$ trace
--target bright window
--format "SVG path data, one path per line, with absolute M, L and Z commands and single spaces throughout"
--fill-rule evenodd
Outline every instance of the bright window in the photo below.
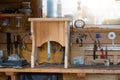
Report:
M 65 15 L 69 15 L 73 16 L 74 19 L 80 18 L 85 20 L 87 24 L 120 24 L 120 1 L 110 0 L 61 0 L 62 6 L 62 17 L 67 16 Z M 54 13 L 56 13 L 57 9 L 56 11 L 57 7 L 56 9 L 57 5 L 57 0 L 54 0 Z M 42 0 L 44 1 L 46 0 Z M 80 10 L 79 8 L 80 6 Z

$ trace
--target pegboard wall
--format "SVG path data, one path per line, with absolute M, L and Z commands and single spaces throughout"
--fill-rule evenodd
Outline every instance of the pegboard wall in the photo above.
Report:
M 71 59 L 71 64 L 74 64 L 74 58 L 76 57 L 80 57 L 80 56 L 84 57 L 84 59 L 86 63 L 90 63 L 93 62 L 93 56 L 94 44 L 95 40 L 97 42 L 96 46 L 97 44 L 97 52 L 96 50 L 97 60 L 100 62 L 104 62 L 103 58 L 102 60 L 100 56 L 102 55 L 100 50 L 99 45 L 100 45 L 103 50 L 104 54 L 105 54 L 107 50 L 108 57 L 107 58 L 111 60 L 112 63 L 113 61 L 113 64 L 116 64 L 120 62 L 120 53 L 119 55 L 120 49 L 120 34 L 118 30 L 114 29 L 82 29 L 80 30 L 76 30 L 72 31 L 71 36 L 71 53 L 70 57 L 71 55 L 70 61 Z M 113 40 L 109 39 L 108 36 L 108 35 L 110 32 L 114 32 L 116 35 L 115 39 L 114 40 L 114 46 L 113 44 Z M 98 39 L 96 35 L 99 35 L 99 37 Z M 98 41 L 99 39 L 99 43 Z
M 95 42 L 93 41 L 97 39 L 96 36 L 98 33 L 100 36 L 99 40 L 101 44 L 111 44 L 112 42 L 108 37 L 109 32 L 89 32 L 91 31 L 85 32 L 81 30 L 82 31 L 76 32 L 71 33 L 72 43 L 77 43 L 76 39 L 78 38 L 82 38 L 83 40 L 83 44 L 90 44 Z M 120 42 L 120 33 L 118 32 L 114 32 L 116 33 L 116 37 L 114 41 L 116 43 L 114 44 L 119 44 Z M 113 32 L 115 31 L 110 31 Z

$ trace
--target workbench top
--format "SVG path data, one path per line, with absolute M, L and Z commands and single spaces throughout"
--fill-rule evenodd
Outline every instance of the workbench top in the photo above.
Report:
M 0 72 L 18 72 L 16 73 L 23 72 L 30 72 L 31 74 L 31 72 L 35 73 L 33 72 L 38 73 L 78 73 L 93 74 L 120 74 L 120 66 L 108 66 L 110 67 L 102 65 L 100 66 L 69 66 L 69 68 L 68 69 L 64 69 L 63 65 L 56 66 L 56 65 L 49 66 L 47 65 L 48 66 L 41 65 L 39 66 L 38 66 L 34 68 L 27 67 L 18 69 L 14 68 L 0 68 Z

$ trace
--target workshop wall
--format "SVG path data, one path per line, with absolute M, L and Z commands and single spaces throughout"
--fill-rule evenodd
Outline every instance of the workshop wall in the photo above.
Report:
M 31 42 L 29 31 L 30 33 L 30 27 L 31 26 L 27 25 L 27 27 L 16 28 L 16 19 L 14 18 L 10 18 L 10 25 L 12 26 L 1 26 L 2 24 L 2 20 L 0 19 L 0 50 L 3 50 L 4 56 L 5 57 L 7 57 L 7 49 L 6 32 L 10 32 L 11 34 L 11 54 L 14 53 L 14 36 L 17 35 L 19 36 L 19 55 L 24 58 L 29 62 L 31 61 L 31 52 L 32 46 L 31 44 L 32 40 Z M 98 32 L 101 36 L 99 40 L 100 40 L 100 42 L 103 46 L 110 45 L 111 45 L 112 41 L 108 39 L 108 37 L 107 36 L 110 31 L 107 31 L 103 29 L 103 31 L 98 29 L 96 30 L 98 31 L 87 31 L 81 30 L 77 32 L 73 32 L 72 36 L 72 40 L 71 52 L 69 58 L 70 56 L 70 63 L 73 64 L 73 58 L 76 56 L 84 56 L 85 58 L 85 62 L 87 63 L 91 63 L 93 59 L 93 51 L 91 50 L 86 50 L 82 47 L 93 47 L 94 42 L 91 38 L 91 36 L 95 39 L 96 32 L 97 34 Z M 59 49 L 62 47 L 58 44 L 55 46 L 56 50 L 51 53 L 51 58 L 48 62 L 47 57 L 47 45 L 46 43 L 39 48 L 38 49 L 38 62 L 41 63 L 47 62 L 54 63 L 62 63 L 63 50 Z M 98 75 L 92 74 L 94 75 L 87 75 L 87 76 L 83 78 L 77 77 L 77 75 L 75 74 L 63 74 L 63 80 L 118 80 L 118 76 L 116 75 Z M 31 5 L 33 12 L 33 16 L 31 17 L 37 17 L 38 15 L 36 7 L 37 0 L 0 0 L 0 4 L 7 6 L 11 6 L 13 8 L 17 8 L 19 7 L 21 2 L 24 1 L 31 1 L 32 4 Z M 120 61 L 120 57 L 119 50 L 111 50 L 109 51 L 108 52 L 108 58 L 110 58 L 113 63 L 116 64 Z M 80 45 L 79 40 L 76 44 L 76 38 L 78 34 L 83 34 L 87 35 L 87 36 L 83 38 L 83 42 L 81 47 Z M 119 45 L 120 43 L 120 33 L 117 31 L 115 31 L 117 35 L 116 39 L 114 40 L 115 44 Z M 0 80 L 7 80 L 7 77 L 3 74 L 5 73 L 0 73 Z M 22 41 L 24 37 L 25 48 L 22 48 Z M 24 20 L 22 20 L 22 24 L 23 26 L 27 19 L 26 16 Z M 100 51 L 96 51 L 98 52 L 96 53 L 100 59 Z M 29 25 L 29 22 L 27 22 L 28 23 Z
M 95 40 L 98 41 L 98 39 L 96 39 L 96 34 L 99 34 L 100 35 L 99 42 L 100 40 L 100 44 L 104 51 L 104 55 L 106 53 L 106 49 L 107 47 L 108 60 L 109 58 L 112 63 L 113 61 L 113 64 L 118 64 L 120 62 L 119 55 L 120 57 L 119 51 L 120 53 L 119 49 L 120 51 L 119 45 L 120 47 L 120 35 L 119 31 L 106 29 L 94 29 L 92 30 L 88 29 L 84 30 L 84 29 L 76 32 L 73 32 L 71 35 L 72 39 L 71 54 L 71 64 L 75 63 L 74 62 L 74 57 L 80 57 L 80 56 L 84 57 L 85 63 L 85 64 L 90 63 L 94 62 L 93 61 L 93 54 L 94 42 Z M 116 36 L 116 38 L 114 40 L 114 45 L 113 47 L 112 40 L 108 39 L 108 35 L 111 31 L 115 32 Z M 98 50 L 96 52 L 97 57 L 99 57 L 96 59 L 99 59 L 98 62 L 104 63 L 104 61 L 105 60 L 101 59 L 100 55 L 101 57 L 101 53 L 98 46 Z M 81 47 L 81 43 L 80 39 L 78 42 L 77 38 L 78 40 L 81 35 L 85 35 L 86 36 L 82 38 L 82 45 Z M 99 45 L 97 42 L 97 46 Z
M 72 42 L 71 51 L 70 55 L 71 53 L 70 59 L 72 65 L 73 63 L 73 58 L 76 56 L 84 56 L 85 58 L 85 62 L 87 63 L 91 63 L 93 60 L 93 51 L 91 50 L 84 50 L 82 47 L 84 47 L 88 46 L 89 47 L 93 46 L 93 42 L 94 43 L 91 39 L 87 33 L 86 33 L 87 35 L 86 39 L 83 40 L 83 44 L 82 46 L 81 48 L 80 43 L 76 43 L 74 39 L 76 39 L 75 37 L 71 38 L 73 39 Z M 55 53 L 51 53 L 51 57 L 50 61 L 47 60 L 47 45 L 45 42 L 45 44 L 38 48 L 39 56 L 38 55 L 39 59 L 38 58 L 39 62 L 40 63 L 47 62 L 47 61 L 53 63 L 61 63 L 62 61 L 62 57 L 63 53 L 64 52 L 60 51 L 61 46 L 58 44 L 54 47 L 56 47 L 56 49 Z M 19 45 L 19 50 L 20 56 L 24 58 L 29 62 L 32 60 L 30 60 L 31 56 L 31 50 L 32 48 L 30 36 L 28 33 L 22 33 L 23 34 L 17 33 L 12 33 L 11 37 L 12 41 L 12 43 L 11 47 L 12 51 L 10 52 L 14 52 L 14 46 L 13 41 L 14 41 L 13 39 L 14 35 L 18 35 L 21 36 L 20 39 L 24 37 L 25 37 L 24 41 L 26 46 L 23 50 L 22 48 L 21 41 Z M 73 74 L 64 74 L 63 77 L 64 80 L 74 80 L 72 79 L 78 80 L 82 79 L 87 80 L 96 80 L 97 76 L 98 77 L 100 77 L 99 80 L 105 80 L 109 78 L 111 80 L 118 80 L 116 75 L 94 75 L 95 76 L 91 75 L 88 75 L 84 78 L 80 78 Z M 108 58 L 110 58 L 113 63 L 116 64 L 119 62 L 119 56 L 120 58 L 119 50 L 117 51 L 111 50 L 109 51 L 108 52 L 108 56 L 109 54 Z M 109 32 L 103 33 L 101 35 L 100 31 L 99 33 L 101 36 L 100 41 L 103 46 L 110 45 L 112 41 L 110 40 L 106 37 Z M 4 38 L 0 39 L 0 49 L 4 51 L 4 53 L 8 54 L 7 53 L 6 46 L 6 35 L 7 34 L 4 33 L 0 34 L 0 36 Z M 119 45 L 119 33 L 117 32 L 116 31 L 117 35 L 117 36 L 115 40 L 115 44 Z M 96 51 L 98 52 L 95 54 L 99 55 L 101 54 L 100 51 Z M 95 37 L 95 33 L 91 33 L 92 36 Z M 22 36 L 25 35 L 26 35 L 27 34 L 27 36 Z M 104 39 L 106 40 L 104 43 Z M 99 62 L 103 62 L 101 61 L 103 60 L 99 61 Z M 94 77 L 96 77 L 95 79 Z
M 28 18 L 33 17 L 37 17 L 41 15 L 39 14 L 38 16 L 38 11 L 37 7 L 38 9 L 37 1 L 39 0 L 16 0 L 18 1 L 14 0 L 0 0 L 0 14 L 1 12 L 0 17 L 0 43 L 1 47 L 0 45 L 0 50 L 3 50 L 4 56 L 5 57 L 7 57 L 7 35 L 5 34 L 10 33 L 11 35 L 11 43 L 10 47 L 11 45 L 10 52 L 11 54 L 15 53 L 14 40 L 14 36 L 18 36 L 19 38 L 18 43 L 19 41 L 18 45 L 19 49 L 18 50 L 19 54 L 21 57 L 25 57 L 27 60 L 28 61 L 30 62 L 31 48 L 31 42 L 32 42 L 30 38 L 31 37 L 30 32 L 30 22 L 28 22 Z M 30 2 L 30 9 L 32 10 L 31 15 L 27 15 L 26 12 L 24 16 L 23 13 L 19 12 L 19 9 L 23 8 L 24 9 L 28 9 L 27 6 L 28 5 L 22 5 L 22 2 Z M 18 25 L 17 17 L 22 17 L 20 21 L 20 27 L 16 27 L 17 23 Z M 4 21 L 4 19 L 8 19 L 8 23 L 7 25 L 3 25 Z M 17 14 L 17 15 L 15 14 L 16 12 Z M 22 47 L 25 46 L 25 48 Z M 24 42 L 24 46 L 23 44 Z M 26 54 L 27 52 L 27 56 Z

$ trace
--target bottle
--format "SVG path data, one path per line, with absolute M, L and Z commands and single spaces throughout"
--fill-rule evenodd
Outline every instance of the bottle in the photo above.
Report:
M 51 0 L 47 0 L 47 17 L 49 18 L 54 17 L 54 10 L 53 6 L 54 6 L 53 2 L 55 1 Z
M 57 17 L 62 17 L 62 7 L 61 0 L 58 0 L 57 5 Z

